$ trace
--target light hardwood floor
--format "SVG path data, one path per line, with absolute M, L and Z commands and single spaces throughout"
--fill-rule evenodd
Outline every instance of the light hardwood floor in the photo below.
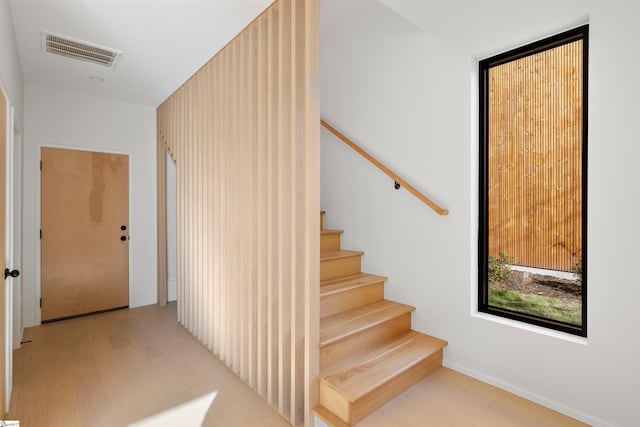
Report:
M 14 353 L 14 387 L 10 408 L 9 419 L 19 419 L 22 427 L 124 426 L 215 390 L 218 394 L 205 420 L 204 426 L 260 426 L 277 427 L 290 425 L 261 398 L 239 379 L 181 326 L 176 321 L 175 303 L 166 307 L 150 306 L 107 313 L 49 324 L 27 329 L 22 340 L 33 340 Z
M 288 426 L 287 422 L 261 398 L 240 380 L 182 327 L 177 324 L 175 303 L 166 307 L 150 306 L 102 314 L 44 325 L 25 330 L 24 340 L 33 340 L 14 353 L 14 387 L 8 419 L 20 419 L 22 427 L 124 426 L 217 389 L 218 395 L 206 417 L 204 425 L 216 427 L 255 426 Z M 442 367 L 357 425 L 361 427 L 466 426 L 565 426 L 582 425 L 576 421 L 503 391 Z
M 410 426 L 459 427 L 538 427 L 585 426 L 585 424 L 507 392 L 447 368 L 440 368 L 376 411 L 356 426 L 361 427 L 406 427 Z

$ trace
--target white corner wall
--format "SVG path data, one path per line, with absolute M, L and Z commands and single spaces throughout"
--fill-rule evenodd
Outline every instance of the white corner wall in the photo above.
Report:
M 324 32 L 321 42 L 321 102 L 322 116 L 451 212 L 449 216 L 440 217 L 403 189 L 395 191 L 391 180 L 323 129 L 322 138 L 322 209 L 327 210 L 326 226 L 344 229 L 344 247 L 364 250 L 363 270 L 388 276 L 386 297 L 418 307 L 413 318 L 415 329 L 449 340 L 444 364 L 594 425 L 635 426 L 640 419 L 637 388 L 640 383 L 640 342 L 637 338 L 637 317 L 640 294 L 636 267 L 640 258 L 640 190 L 639 145 L 637 124 L 640 113 L 639 55 L 632 48 L 640 40 L 638 3 L 626 1 L 509 2 L 505 0 L 455 1 L 457 9 L 448 16 L 431 14 L 435 25 L 420 29 L 377 1 L 359 0 L 360 10 L 348 23 Z M 590 22 L 588 249 L 588 337 L 586 341 L 517 327 L 476 316 L 477 175 L 477 60 L 501 51 L 583 23 Z M 387 1 L 397 4 L 406 3 L 424 9 L 445 7 L 452 2 Z M 334 13 L 328 10 L 341 2 L 326 0 L 322 20 Z
M 37 277 L 39 257 L 39 183 L 39 143 L 90 150 L 122 152 L 130 155 L 130 235 L 130 307 L 152 304 L 157 302 L 156 169 L 156 115 L 155 108 L 77 94 L 27 83 L 25 90 L 25 123 L 23 161 L 24 214 L 23 219 L 23 287 L 24 321 L 25 327 L 40 324 L 40 284 Z
M 24 88 L 21 68 L 13 30 L 13 24 L 8 0 L 0 0 L 0 83 L 6 91 L 12 106 L 14 107 L 14 126 L 16 133 L 22 133 L 23 125 L 23 96 Z

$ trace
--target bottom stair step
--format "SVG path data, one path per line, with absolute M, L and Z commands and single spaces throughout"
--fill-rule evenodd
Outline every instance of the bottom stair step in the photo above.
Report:
M 410 331 L 399 339 L 378 348 L 354 360 L 350 364 L 329 372 L 320 378 L 320 404 L 348 425 L 353 425 L 442 365 L 443 348 L 447 345 L 446 341 L 414 331 Z

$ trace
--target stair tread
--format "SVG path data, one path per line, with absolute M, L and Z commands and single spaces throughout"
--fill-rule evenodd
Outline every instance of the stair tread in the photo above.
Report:
M 351 402 L 357 401 L 380 386 L 441 350 L 448 344 L 446 341 L 412 330 L 400 338 L 386 345 L 380 347 L 355 359 L 350 363 L 335 370 L 322 377 L 324 381 Z
M 345 231 L 338 229 L 321 229 L 320 231 L 321 235 L 337 234 L 341 234 Z
M 361 251 L 347 250 L 339 249 L 341 250 L 336 250 L 321 252 L 320 257 L 322 262 L 323 261 L 349 257 L 362 255 L 365 253 Z
M 320 347 L 325 346 L 341 339 L 382 323 L 386 321 L 410 312 L 414 311 L 415 307 L 388 300 L 383 300 L 378 302 L 362 306 L 329 316 L 321 319 L 320 334 Z
M 361 272 L 354 275 L 347 276 L 331 279 L 327 279 L 320 282 L 320 297 L 332 295 L 337 293 L 355 289 L 360 287 L 372 285 L 388 279 L 387 277 L 370 274 Z

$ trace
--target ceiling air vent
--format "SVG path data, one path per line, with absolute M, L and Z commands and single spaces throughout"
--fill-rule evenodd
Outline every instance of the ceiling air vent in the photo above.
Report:
M 42 39 L 42 48 L 45 52 L 83 61 L 89 62 L 105 66 L 113 69 L 122 54 L 122 51 L 117 50 L 73 38 L 41 31 Z

